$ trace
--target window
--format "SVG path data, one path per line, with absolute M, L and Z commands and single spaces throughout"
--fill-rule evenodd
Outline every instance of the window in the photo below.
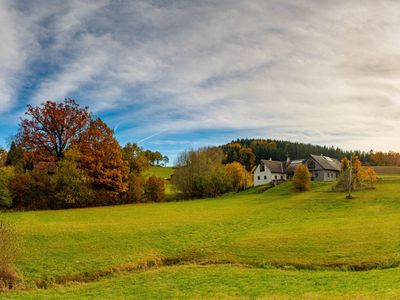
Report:
M 260 166 L 260 172 L 264 172 L 265 171 L 265 167 L 264 164 L 261 163 Z
M 330 177 L 330 173 L 327 173 L 327 177 L 329 178 Z
M 283 175 L 281 175 L 281 179 L 283 180 Z
M 314 177 L 318 177 L 318 173 L 316 171 L 314 174 Z
M 258 180 L 260 180 L 260 176 L 258 176 Z
M 277 179 L 277 175 L 275 175 L 275 179 Z
M 268 179 L 267 178 L 267 176 L 264 176 L 264 180 Z
M 310 161 L 308 164 L 307 168 L 308 166 L 308 169 L 312 170 L 310 169 L 315 169 L 315 162 L 314 161 Z

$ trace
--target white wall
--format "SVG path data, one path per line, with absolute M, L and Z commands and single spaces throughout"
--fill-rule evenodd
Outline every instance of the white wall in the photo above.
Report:
M 285 180 L 287 179 L 286 174 L 276 173 L 271 173 L 271 172 L 266 166 L 264 172 L 260 172 L 260 166 L 259 164 L 253 174 L 254 187 L 255 186 L 257 186 L 267 184 L 271 182 L 276 179 L 279 180 Z

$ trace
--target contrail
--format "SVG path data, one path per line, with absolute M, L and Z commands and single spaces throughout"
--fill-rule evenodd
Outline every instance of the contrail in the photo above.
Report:
M 114 128 L 114 132 L 115 134 L 117 130 L 120 125 L 120 122 L 118 122 L 116 126 Z
M 166 131 L 167 130 L 164 130 L 160 131 L 147 137 L 142 139 L 143 140 L 138 141 L 137 144 L 141 143 L 147 140 L 152 138 L 153 137 L 158 135 Z

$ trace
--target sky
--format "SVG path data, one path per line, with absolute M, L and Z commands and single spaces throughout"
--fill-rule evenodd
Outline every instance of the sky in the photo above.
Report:
M 145 148 L 161 151 L 173 160 L 183 150 L 226 143 L 237 138 L 273 138 L 360 150 L 400 150 L 400 1 L 303 1 L 299 0 L 209 1 L 115 1 L 0 0 L 0 145 L 6 146 L 12 135 L 16 133 L 27 104 L 37 105 L 46 100 L 74 99 L 103 119 L 113 128 L 120 143 L 137 142 Z

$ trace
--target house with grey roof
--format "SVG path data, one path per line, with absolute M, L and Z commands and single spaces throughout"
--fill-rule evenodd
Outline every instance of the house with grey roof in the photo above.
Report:
M 303 163 L 307 160 L 305 159 L 297 159 L 299 160 L 294 160 L 292 161 L 288 160 L 288 165 L 287 163 L 286 171 L 287 179 L 292 179 L 294 175 L 294 173 L 298 165 L 305 164 Z
M 254 186 L 266 184 L 273 182 L 277 184 L 292 178 L 298 165 L 302 164 L 306 165 L 310 172 L 313 180 L 320 181 L 335 181 L 340 172 L 341 168 L 340 160 L 321 155 L 310 155 L 310 157 L 306 159 L 300 159 L 286 162 L 269 160 L 261 160 L 260 164 L 256 168 L 253 173 Z
M 277 184 L 286 180 L 287 180 L 286 173 L 286 162 L 275 161 L 271 160 L 261 160 L 260 164 L 256 168 L 253 173 L 254 186 L 257 186 L 273 182 Z
M 312 180 L 321 181 L 332 181 L 336 180 L 341 170 L 341 164 L 339 160 L 331 158 L 326 156 L 320 155 L 311 155 L 304 163 L 309 170 L 312 176 Z

